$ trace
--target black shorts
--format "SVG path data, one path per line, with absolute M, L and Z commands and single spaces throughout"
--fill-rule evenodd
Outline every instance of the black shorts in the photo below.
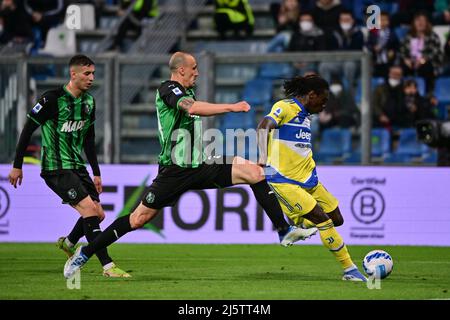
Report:
M 159 166 L 158 174 L 142 199 L 142 203 L 149 208 L 158 209 L 169 206 L 174 206 L 182 194 L 189 190 L 214 189 L 228 187 L 232 185 L 232 164 L 224 160 L 223 164 L 203 164 L 196 168 L 183 168 L 175 165 L 169 166 Z
M 45 181 L 49 188 L 53 190 L 62 200 L 63 205 L 67 203 L 73 206 L 77 204 L 89 195 L 94 201 L 100 202 L 98 191 L 97 192 L 94 184 L 86 169 L 75 169 L 73 170 L 63 170 L 56 173 L 48 172 L 42 172 L 41 176 Z

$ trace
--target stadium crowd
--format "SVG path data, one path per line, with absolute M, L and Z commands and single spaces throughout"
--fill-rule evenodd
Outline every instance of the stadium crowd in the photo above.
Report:
M 449 101 L 441 101 L 435 92 L 443 91 L 450 81 L 450 49 L 450 0 L 381 0 L 375 2 L 381 9 L 380 28 L 367 28 L 366 21 L 367 17 L 366 8 L 373 3 L 366 0 L 283 0 L 270 3 L 270 11 L 273 21 L 275 36 L 267 41 L 267 52 L 355 51 L 362 50 L 370 52 L 373 60 L 372 98 L 373 114 L 373 126 L 387 129 L 395 140 L 398 129 L 413 128 L 417 121 L 430 118 L 447 119 Z M 132 0 L 1 0 L 0 13 L 0 46 L 24 48 L 31 56 L 44 46 L 44 40 L 49 29 L 63 23 L 67 6 L 74 3 L 89 3 L 95 5 L 97 22 L 105 7 L 110 6 L 117 8 L 117 17 L 122 17 Z M 297 75 L 318 73 L 330 83 L 331 96 L 326 110 L 315 120 L 318 132 L 333 127 L 349 128 L 354 132 L 358 131 L 360 121 L 359 104 L 361 100 L 361 72 L 359 62 L 353 61 L 341 62 L 322 61 L 313 63 L 298 62 L 294 66 Z M 256 29 L 252 5 L 261 2 L 248 0 L 231 1 L 223 0 L 207 0 L 206 4 L 213 5 L 213 18 L 218 40 L 251 39 Z M 158 16 L 158 0 L 140 0 L 138 7 L 133 8 L 132 13 L 122 24 L 118 30 L 110 49 L 122 49 L 122 43 L 130 29 L 140 34 L 140 21 L 144 18 Z

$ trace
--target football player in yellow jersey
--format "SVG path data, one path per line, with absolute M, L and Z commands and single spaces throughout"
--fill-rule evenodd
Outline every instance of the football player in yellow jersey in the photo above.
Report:
M 285 82 L 284 89 L 287 99 L 276 102 L 271 111 L 258 125 L 258 144 L 260 153 L 259 164 L 266 167 L 266 178 L 277 197 L 285 214 L 297 225 L 301 225 L 305 228 L 318 227 L 322 242 L 335 256 L 344 269 L 343 280 L 358 281 L 366 281 L 352 260 L 342 238 L 335 228 L 343 224 L 343 218 L 339 209 L 337 200 L 318 180 L 315 163 L 312 156 L 311 139 L 310 116 L 324 110 L 329 94 L 329 85 L 324 79 L 317 75 L 311 75 L 304 77 L 296 77 Z

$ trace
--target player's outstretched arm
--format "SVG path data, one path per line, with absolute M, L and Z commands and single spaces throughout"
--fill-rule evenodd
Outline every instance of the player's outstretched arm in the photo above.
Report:
M 233 104 L 220 104 L 210 103 L 202 101 L 196 101 L 191 98 L 185 98 L 179 102 L 178 106 L 186 112 L 191 115 L 206 116 L 211 116 L 231 112 L 247 112 L 250 110 L 250 106 L 247 102 L 243 101 L 238 102 Z
M 95 129 L 93 123 L 89 128 L 84 141 L 84 150 L 88 161 L 92 169 L 94 177 L 94 184 L 99 195 L 102 191 L 101 175 L 95 148 Z
M 257 138 L 259 154 L 258 165 L 263 166 L 267 165 L 268 145 L 268 138 L 269 134 L 272 129 L 276 128 L 275 122 L 267 118 L 264 118 L 259 124 L 257 128 Z
M 20 186 L 23 178 L 22 165 L 25 152 L 30 140 L 33 133 L 39 126 L 38 124 L 29 118 L 25 124 L 20 136 L 19 141 L 16 147 L 16 153 L 14 162 L 13 167 L 9 174 L 8 178 L 11 184 L 17 189 L 17 182 Z

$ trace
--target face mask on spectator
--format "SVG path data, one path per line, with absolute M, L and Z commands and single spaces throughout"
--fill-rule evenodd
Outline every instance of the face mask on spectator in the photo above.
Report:
M 390 78 L 388 80 L 389 84 L 391 87 L 395 87 L 399 85 L 400 84 L 400 80 L 396 79 Z
M 310 31 L 313 27 L 313 23 L 310 21 L 302 21 L 301 20 L 300 25 L 301 30 L 306 31 Z
M 334 83 L 336 84 L 331 84 L 330 86 L 330 90 L 333 94 L 333 95 L 337 96 L 338 95 L 342 92 L 343 89 L 341 84 L 340 84 Z
M 352 24 L 350 23 L 341 23 L 340 26 L 341 27 L 343 31 L 348 31 L 352 28 Z

